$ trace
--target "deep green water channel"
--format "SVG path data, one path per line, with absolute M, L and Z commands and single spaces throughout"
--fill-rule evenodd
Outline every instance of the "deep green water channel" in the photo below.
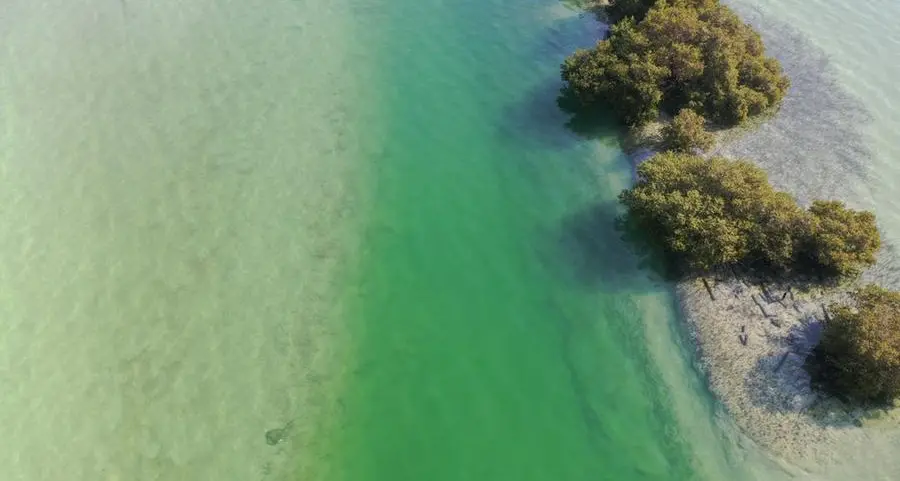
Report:
M 672 395 L 647 347 L 647 315 L 664 326 L 674 317 L 668 288 L 651 281 L 614 230 L 617 193 L 630 182 L 630 164 L 617 147 L 612 123 L 593 126 L 587 137 L 574 133 L 556 104 L 559 61 L 576 46 L 593 43 L 598 25 L 552 2 L 467 1 L 379 2 L 372 29 L 380 33 L 376 59 L 378 74 L 369 81 L 381 107 L 385 145 L 372 178 L 373 203 L 364 240 L 358 286 L 351 303 L 356 369 L 348 378 L 338 468 L 345 480 L 674 480 L 707 479 L 698 470 L 695 449 L 717 450 L 708 440 L 689 438 L 676 417 Z

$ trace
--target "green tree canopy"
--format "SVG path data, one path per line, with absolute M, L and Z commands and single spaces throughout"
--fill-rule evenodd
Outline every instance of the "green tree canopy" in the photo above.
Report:
M 855 274 L 874 261 L 874 254 L 880 244 L 872 213 L 852 211 L 835 202 L 815 202 L 808 212 L 803 210 L 791 196 L 772 187 L 764 171 L 750 162 L 716 157 L 709 159 L 685 153 L 667 152 L 655 156 L 640 165 L 636 185 L 620 194 L 620 200 L 628 209 L 628 216 L 687 270 L 702 271 L 732 265 L 760 268 L 779 273 L 785 273 L 803 270 L 824 276 Z
M 715 122 L 728 126 L 738 124 L 779 104 L 790 85 L 777 60 L 766 56 L 760 36 L 727 7 L 714 0 L 659 0 L 655 2 L 620 0 L 611 7 L 629 11 L 653 3 L 641 21 L 639 15 L 628 15 L 612 27 L 610 37 L 590 50 L 579 50 L 565 61 L 562 67 L 562 77 L 571 93 L 585 106 L 600 104 L 613 107 L 623 121 L 631 125 L 639 125 L 656 118 L 661 108 L 674 113 L 686 107 Z
M 852 276 L 858 274 L 862 267 L 874 264 L 875 254 L 880 247 L 881 243 L 874 216 L 871 212 L 850 210 L 840 201 L 815 201 L 809 209 L 810 217 L 810 235 L 804 247 L 804 256 L 825 271 L 829 271 L 838 276 Z
M 765 196 L 768 185 L 765 173 L 748 162 L 734 161 L 716 157 L 708 160 L 693 155 L 668 152 L 655 156 L 638 167 L 638 182 L 633 188 L 622 192 L 620 199 L 628 209 L 629 216 L 646 228 L 649 235 L 661 241 L 663 248 L 673 255 L 689 269 L 708 270 L 718 266 L 735 264 L 746 258 L 750 251 L 750 231 L 754 228 L 751 214 L 756 200 Z
M 714 143 L 714 138 L 712 134 L 705 130 L 705 119 L 695 112 L 689 109 L 682 109 L 671 122 L 664 127 L 662 133 L 664 147 L 669 150 L 686 153 L 692 153 L 696 151 L 708 151 Z
M 831 316 L 825 323 L 822 338 L 808 361 L 807 366 L 815 383 L 829 392 L 842 398 L 865 404 L 889 402 L 900 397 L 900 293 L 889 291 L 877 286 L 871 285 L 858 290 L 853 297 L 855 306 L 831 305 Z
M 616 44 L 608 42 L 600 42 L 594 51 L 579 50 L 565 60 L 563 71 L 564 78 L 580 103 L 584 104 L 607 103 L 623 121 L 631 125 L 645 124 L 658 116 L 662 93 L 657 86 L 666 73 L 664 69 L 650 62 L 647 58 L 631 54 L 620 57 L 614 51 Z M 629 19 L 613 27 L 614 31 L 632 25 Z M 618 100 L 613 104 L 606 101 L 613 98 Z

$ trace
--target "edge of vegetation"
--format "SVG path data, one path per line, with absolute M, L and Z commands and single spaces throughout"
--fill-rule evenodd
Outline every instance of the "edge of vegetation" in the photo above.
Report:
M 750 161 L 702 156 L 716 142 L 712 132 L 753 123 L 778 109 L 790 85 L 777 60 L 767 56 L 760 35 L 718 0 L 615 0 L 604 8 L 612 25 L 609 37 L 599 41 L 593 49 L 575 51 L 561 66 L 565 95 L 584 111 L 610 110 L 632 130 L 635 144 L 654 145 L 663 150 L 638 166 L 636 185 L 622 192 L 619 200 L 628 208 L 623 222 L 639 228 L 645 238 L 683 275 L 701 275 L 713 271 L 741 272 L 788 281 L 813 279 L 823 286 L 855 281 L 862 271 L 873 264 L 882 241 L 872 212 L 854 210 L 837 200 L 816 200 L 804 209 L 793 197 L 772 187 L 765 172 Z M 822 338 L 805 365 L 818 389 L 857 406 L 886 406 L 900 399 L 900 294 L 871 284 L 854 290 L 850 304 L 833 304 L 824 325 Z

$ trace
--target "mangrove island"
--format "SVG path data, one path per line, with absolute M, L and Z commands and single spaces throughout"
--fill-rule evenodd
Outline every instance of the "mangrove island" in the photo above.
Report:
M 585 111 L 611 111 L 632 130 L 654 122 L 664 122 L 656 154 L 638 165 L 634 187 L 621 192 L 620 201 L 628 209 L 623 223 L 635 228 L 652 248 L 678 270 L 682 304 L 712 387 L 748 434 L 769 446 L 794 448 L 821 434 L 836 411 L 848 412 L 858 425 L 863 413 L 893 405 L 900 397 L 900 293 L 859 282 L 860 274 L 875 263 L 881 240 L 873 212 L 854 210 L 839 200 L 815 200 L 803 207 L 788 193 L 774 189 L 764 171 L 749 160 L 704 155 L 716 144 L 713 132 L 741 125 L 749 120 L 776 114 L 791 85 L 777 59 L 767 56 L 761 36 L 719 0 L 618 0 L 604 8 L 611 32 L 591 49 L 576 51 L 562 63 L 563 94 Z M 785 421 L 791 413 L 805 413 L 818 422 Z M 786 414 L 775 423 L 765 420 L 774 413 Z M 704 290 L 710 300 L 699 299 Z

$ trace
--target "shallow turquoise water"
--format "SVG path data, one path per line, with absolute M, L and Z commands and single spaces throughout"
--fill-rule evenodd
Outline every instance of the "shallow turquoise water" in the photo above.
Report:
M 11 2 L 0 18 L 0 121 L 0 331 L 0 424 L 7 434 L 0 450 L 0 479 L 145 480 L 743 480 L 791 479 L 739 434 L 705 389 L 676 315 L 670 286 L 652 276 L 615 232 L 616 196 L 631 180 L 631 163 L 619 148 L 614 124 L 571 125 L 555 104 L 559 62 L 576 47 L 593 44 L 601 26 L 554 1 L 422 0 L 144 2 L 43 0 Z M 883 0 L 852 8 L 830 2 L 744 0 L 731 2 L 761 29 L 795 75 L 797 88 L 783 115 L 731 149 L 759 161 L 798 196 L 836 195 L 858 205 L 876 206 L 888 244 L 879 278 L 897 281 L 895 243 L 900 236 L 896 198 L 897 64 L 883 61 L 898 51 L 898 4 Z M 896 479 L 895 443 L 873 436 L 868 445 L 840 447 L 830 467 L 797 473 L 793 479 Z M 269 446 L 265 432 L 286 427 L 281 443 Z
M 382 6 L 371 28 L 382 33 L 381 75 L 374 77 L 386 118 L 385 151 L 373 180 L 374 199 L 357 292 L 351 295 L 356 369 L 348 378 L 337 462 L 343 479 L 776 479 L 786 476 L 752 445 L 741 438 L 711 400 L 687 357 L 670 291 L 638 264 L 613 228 L 616 194 L 630 182 L 630 161 L 619 152 L 613 125 L 599 125 L 580 137 L 554 105 L 559 61 L 575 47 L 592 44 L 599 26 L 558 5 L 539 2 L 516 4 L 470 2 L 394 2 Z M 809 35 L 750 2 L 737 6 L 763 29 L 798 78 L 797 93 L 781 118 L 733 149 L 780 169 L 777 183 L 801 197 L 829 195 L 867 206 L 869 142 L 853 114 L 867 109 L 844 81 L 821 82 L 835 68 Z M 792 470 L 795 476 L 816 480 L 851 475 L 882 477 L 896 471 L 889 461 L 870 458 L 867 466 L 836 449 L 832 458 L 841 469 Z M 893 444 L 874 440 L 869 452 L 891 453 Z M 890 237 L 893 227 L 888 203 L 883 227 Z M 781 152 L 773 138 L 795 141 Z M 815 97 L 832 111 L 816 113 Z M 823 131 L 834 137 L 822 142 Z
M 571 479 L 710 479 L 702 459 L 721 449 L 711 429 L 709 439 L 690 439 L 679 424 L 672 398 L 645 338 L 647 313 L 672 320 L 671 298 L 667 286 L 652 281 L 614 231 L 615 195 L 630 181 L 630 166 L 616 146 L 613 124 L 597 125 L 591 141 L 573 134 L 555 104 L 559 61 L 576 46 L 592 43 L 596 24 L 552 3 L 531 1 L 512 9 L 501 2 L 389 2 L 380 6 L 378 19 L 368 26 L 384 35 L 377 60 L 381 71 L 369 84 L 379 92 L 385 123 L 384 155 L 377 160 L 373 184 L 374 200 L 365 239 L 358 290 L 350 300 L 356 369 L 346 381 L 344 424 L 338 443 L 340 479 Z M 693 403 L 707 404 L 703 391 L 695 389 Z

